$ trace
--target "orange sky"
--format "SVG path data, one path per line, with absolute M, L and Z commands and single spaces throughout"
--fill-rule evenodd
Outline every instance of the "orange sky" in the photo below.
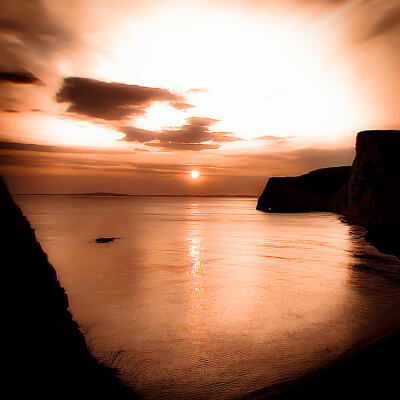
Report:
M 398 70 L 400 54 L 400 6 L 397 0 L 268 0 L 173 0 L 169 1 L 87 0 L 3 0 L 0 6 L 0 166 L 13 193 L 69 193 L 99 191 L 140 194 L 259 194 L 269 176 L 301 174 L 315 168 L 350 164 L 354 155 L 355 132 L 364 129 L 400 128 L 400 74 Z M 200 171 L 197 180 L 190 176 L 192 170 Z

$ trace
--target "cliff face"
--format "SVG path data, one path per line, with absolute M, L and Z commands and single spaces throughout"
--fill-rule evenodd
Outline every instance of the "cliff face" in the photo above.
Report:
M 4 182 L 0 176 L 0 232 L 1 276 L 3 301 L 2 322 L 4 339 L 2 343 L 2 361 L 7 370 L 2 376 L 2 389 L 4 393 L 11 393 L 10 398 L 32 398 L 36 395 L 42 399 L 65 398 L 104 398 L 105 394 L 111 398 L 126 399 L 135 397 L 131 391 L 120 384 L 114 375 L 114 371 L 99 364 L 90 354 L 82 334 L 68 309 L 68 297 L 57 279 L 56 273 L 36 239 L 32 228 L 12 199 Z
M 356 149 L 356 155 L 351 170 L 347 191 L 347 195 L 344 201 L 344 213 L 350 223 L 365 225 L 400 225 L 400 158 L 398 153 L 400 146 L 400 131 L 364 131 L 357 134 Z
M 257 208 L 259 210 L 270 212 L 296 212 L 319 211 L 327 211 L 340 212 L 342 208 L 342 199 L 345 187 L 348 181 L 350 173 L 350 166 L 338 167 L 319 169 L 297 177 L 278 177 L 270 178 L 262 194 L 258 199 Z
M 397 152 L 400 147 L 400 131 L 389 130 L 385 131 L 363 131 L 358 133 L 356 143 L 356 156 L 351 167 L 341 167 L 320 169 L 298 177 L 282 178 L 270 178 L 263 192 L 258 201 L 257 209 L 269 212 L 286 212 L 327 211 L 343 214 L 350 223 L 371 226 L 395 226 L 400 225 L 400 159 Z

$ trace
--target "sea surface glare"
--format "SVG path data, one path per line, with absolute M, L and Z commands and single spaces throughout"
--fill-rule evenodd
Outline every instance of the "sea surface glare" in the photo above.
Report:
M 78 322 L 94 356 L 117 368 L 123 381 L 134 387 L 146 399 L 234 399 L 305 373 L 341 356 L 347 349 L 367 343 L 400 327 L 400 261 L 395 257 L 381 254 L 362 239 L 362 229 L 348 226 L 332 213 L 268 214 L 255 210 L 256 198 L 37 196 L 16 194 L 15 199 L 29 220 L 69 296 L 71 311 Z M 97 237 L 117 237 L 112 243 L 95 243 Z

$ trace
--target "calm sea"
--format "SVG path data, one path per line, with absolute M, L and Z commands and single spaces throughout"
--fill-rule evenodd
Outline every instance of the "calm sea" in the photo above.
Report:
M 141 393 L 144 399 L 232 399 L 297 376 L 337 358 L 347 349 L 369 342 L 400 327 L 400 261 L 393 256 L 383 255 L 362 240 L 362 231 L 342 223 L 337 215 L 328 213 L 286 214 L 268 214 L 255 210 L 256 198 L 90 197 L 46 196 L 20 196 L 14 196 L 29 220 L 69 296 L 71 309 L 96 357 L 117 368 L 122 379 Z M 95 244 L 96 237 L 118 237 L 113 243 Z

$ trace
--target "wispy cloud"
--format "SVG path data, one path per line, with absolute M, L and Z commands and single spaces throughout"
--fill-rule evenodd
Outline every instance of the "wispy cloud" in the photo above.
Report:
M 280 144 L 288 142 L 290 140 L 295 138 L 294 136 L 282 137 L 270 135 L 264 135 L 266 136 L 262 136 L 254 138 L 253 140 L 262 140 L 266 141 L 273 142 Z
M 315 169 L 343 165 L 351 165 L 354 155 L 354 148 L 350 147 L 335 150 L 312 148 L 305 148 L 296 150 L 279 152 L 271 151 L 266 151 L 249 154 L 240 154 L 224 156 L 228 159 L 233 159 L 232 168 L 251 171 L 255 175 L 260 175 L 265 177 L 295 175 L 301 174 Z
M 29 143 L 14 142 L 10 141 L 0 140 L 0 151 L 7 151 L 7 150 L 36 152 L 43 153 L 60 153 L 83 154 L 132 154 L 132 152 L 130 151 L 114 150 L 106 148 L 103 149 L 73 146 L 67 146 L 45 145 Z
M 143 143 L 147 146 L 154 147 L 165 150 L 188 150 L 197 151 L 209 149 L 217 149 L 221 147 L 221 143 L 237 141 L 242 140 L 227 132 L 211 132 L 210 127 L 218 121 L 210 118 L 194 117 L 186 119 L 187 123 L 179 128 L 171 130 L 152 131 L 139 129 L 135 127 L 125 127 L 120 130 L 127 135 L 121 140 L 138 142 Z

